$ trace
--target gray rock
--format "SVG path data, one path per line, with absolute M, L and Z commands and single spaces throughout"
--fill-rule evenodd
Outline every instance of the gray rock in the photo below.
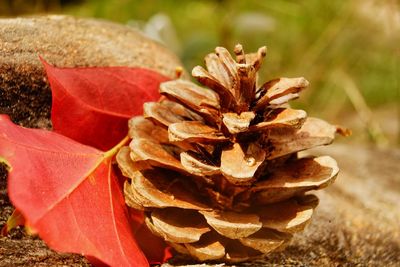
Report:
M 145 37 L 137 31 L 129 27 L 105 21 L 92 19 L 77 19 L 66 16 L 50 16 L 46 17 L 5 19 L 0 19 L 0 113 L 9 114 L 13 121 L 25 126 L 47 128 L 51 126 L 49 122 L 51 99 L 51 93 L 40 61 L 39 55 L 51 64 L 61 67 L 106 66 L 125 66 L 149 68 L 171 78 L 175 77 L 175 68 L 182 65 L 176 56 L 161 45 Z

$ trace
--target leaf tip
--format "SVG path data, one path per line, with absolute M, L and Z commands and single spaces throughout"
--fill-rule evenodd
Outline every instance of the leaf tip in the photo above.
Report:
M 9 161 L 7 161 L 4 157 L 0 156 L 0 164 L 4 164 L 6 167 L 6 169 L 9 173 L 12 169 L 12 167 Z
M 43 56 L 39 54 L 38 56 L 40 61 L 44 67 L 47 72 L 47 70 L 48 68 L 53 67 L 52 65 L 45 60 Z
M 21 212 L 17 209 L 15 209 L 8 219 L 6 223 L 1 230 L 1 236 L 6 236 L 11 230 L 17 228 L 15 227 L 20 226 L 25 224 L 25 220 Z

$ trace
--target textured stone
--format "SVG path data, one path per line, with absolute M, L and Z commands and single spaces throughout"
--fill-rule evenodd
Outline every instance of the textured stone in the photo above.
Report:
M 5 113 L 10 115 L 13 121 L 29 127 L 51 127 L 49 122 L 51 99 L 51 93 L 40 61 L 39 55 L 51 64 L 61 67 L 107 66 L 120 66 L 143 67 L 158 71 L 164 75 L 172 78 L 175 77 L 175 68 L 182 65 L 174 54 L 161 45 L 145 37 L 137 31 L 129 27 L 105 21 L 92 19 L 77 19 L 66 16 L 50 16 L 46 17 L 5 19 L 0 19 L 0 113 Z

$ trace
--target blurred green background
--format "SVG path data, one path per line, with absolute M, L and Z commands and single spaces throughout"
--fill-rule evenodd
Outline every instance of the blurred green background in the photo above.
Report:
M 219 45 L 232 49 L 239 41 L 249 53 L 264 45 L 268 46 L 268 54 L 260 76 L 261 82 L 280 76 L 294 77 L 303 75 L 311 82 L 311 86 L 293 105 L 307 110 L 309 114 L 319 116 L 352 129 L 354 134 L 349 141 L 375 144 L 383 147 L 391 145 L 400 146 L 400 0 L 334 0 L 330 1 L 312 0 L 291 1 L 287 0 L 262 1 L 258 0 L 207 0 L 199 1 L 147 0 L 0 0 L 0 16 L 9 16 L 54 13 L 68 14 L 81 17 L 103 18 L 141 29 L 149 36 L 162 42 L 179 55 L 187 69 L 202 63 L 205 55 Z

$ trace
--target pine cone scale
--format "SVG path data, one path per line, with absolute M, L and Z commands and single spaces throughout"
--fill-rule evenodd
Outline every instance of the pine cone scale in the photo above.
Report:
M 153 123 L 150 121 L 142 117 L 135 117 L 130 120 L 128 125 L 129 127 L 129 131 L 128 133 L 130 138 L 135 139 L 143 138 L 144 139 L 150 140 L 154 142 L 163 143 L 167 143 L 169 142 L 168 138 L 168 134 L 167 130 L 160 127 L 155 127 Z
M 211 209 L 202 199 L 191 193 L 193 191 L 192 187 L 195 185 L 189 181 L 181 178 L 181 174 L 168 172 L 168 173 L 150 169 L 146 171 L 137 171 L 136 166 L 132 162 L 129 155 L 129 148 L 125 147 L 118 152 L 116 159 L 124 175 L 131 178 L 131 182 L 125 182 L 125 193 L 128 197 L 130 202 L 134 202 L 136 206 L 141 203 L 142 209 L 154 207 L 179 207 L 184 209 L 207 210 Z
M 145 103 L 143 107 L 144 113 L 144 118 L 148 119 L 152 119 L 153 123 L 157 123 L 161 126 L 165 126 L 167 127 L 171 124 L 181 122 L 185 120 L 185 118 L 180 116 L 180 115 L 175 112 L 171 111 L 171 109 L 161 103 L 156 103 L 152 102 L 150 103 Z
M 200 241 L 199 241 L 195 243 L 189 243 L 185 244 L 185 248 L 189 252 L 185 254 L 194 255 L 195 255 L 195 257 L 201 261 L 205 261 L 216 260 L 221 258 L 224 257 L 226 251 L 225 250 L 225 246 L 217 239 L 211 234 L 206 233 L 208 234 L 203 235 Z
M 278 109 L 277 114 L 275 114 L 273 119 L 270 119 L 259 123 L 250 127 L 248 131 L 255 131 L 268 130 L 272 128 L 283 127 L 289 127 L 300 128 L 305 120 L 307 116 L 306 112 L 305 112 L 301 110 L 296 110 L 287 108 L 285 109 Z
M 239 239 L 242 244 L 248 247 L 250 247 L 265 254 L 275 250 L 286 243 L 284 242 L 288 240 L 293 236 L 277 232 L 266 229 L 262 229 L 255 234 L 251 236 L 244 238 Z
M 217 109 L 221 108 L 220 107 L 218 94 L 211 90 L 202 88 L 188 81 L 179 80 L 177 81 L 172 81 L 166 82 L 161 84 L 160 89 L 160 93 L 169 97 L 177 100 L 186 106 L 194 110 L 197 110 L 201 112 L 201 107 L 207 107 Z
M 222 114 L 223 118 L 222 120 L 225 126 L 231 134 L 237 134 L 239 133 L 248 131 L 251 122 L 255 117 L 255 113 L 251 111 L 247 112 L 243 112 L 239 114 L 233 113 L 224 113 Z
M 231 89 L 232 87 L 229 73 L 225 71 L 225 68 L 218 56 L 214 53 L 210 53 L 205 57 L 205 61 L 207 69 L 207 71 L 211 77 L 212 77 L 216 80 L 225 88 L 227 88 L 225 90 L 229 91 L 232 96 L 234 96 Z
M 307 80 L 302 77 L 298 78 L 281 78 L 270 81 L 264 84 L 261 88 L 259 99 L 255 107 L 256 110 L 264 109 L 268 104 L 277 99 L 289 94 L 295 95 L 307 87 L 308 87 L 309 83 Z
M 313 212 L 314 208 L 318 205 L 318 198 L 313 195 L 308 195 L 304 197 L 300 197 L 300 200 L 292 199 L 264 206 L 258 209 L 256 213 L 260 216 L 260 220 L 262 223 L 264 228 L 268 228 L 282 232 L 293 234 L 304 229 L 311 219 Z M 306 204 L 301 204 L 301 202 L 306 200 Z
M 225 177 L 229 181 L 234 184 L 248 184 L 253 180 L 257 178 L 255 175 L 258 169 L 263 163 L 266 157 L 266 152 L 260 147 L 254 144 L 250 144 L 248 147 L 244 147 L 238 143 L 236 143 L 232 146 L 222 151 L 221 156 L 221 171 Z
M 208 224 L 217 232 L 223 236 L 233 239 L 237 239 L 249 236 L 262 228 L 262 224 L 258 215 L 254 214 L 242 213 L 238 213 L 226 211 L 199 211 L 205 218 Z
M 219 95 L 220 99 L 220 103 L 222 108 L 229 108 L 235 102 L 234 97 L 230 90 L 226 89 L 226 85 L 224 85 L 214 77 L 209 74 L 204 68 L 200 66 L 196 66 L 192 71 L 192 76 L 194 77 L 201 83 L 212 89 Z
M 163 148 L 160 143 L 154 142 L 148 139 L 137 138 L 132 140 L 130 147 L 131 151 L 130 156 L 132 160 L 136 166 L 136 169 L 148 169 L 152 166 L 156 166 L 169 168 L 174 169 L 180 171 L 182 167 L 179 160 L 174 157 Z
M 197 142 L 206 143 L 224 142 L 228 140 L 225 136 L 216 129 L 200 122 L 196 121 L 186 121 L 172 124 L 168 127 L 169 140 L 172 142 L 177 141 L 185 141 L 191 143 Z
M 271 173 L 268 179 L 256 183 L 252 189 L 255 197 L 255 202 L 261 204 L 265 204 L 283 201 L 307 191 L 321 189 L 332 183 L 335 179 L 339 170 L 336 161 L 327 156 L 311 159 L 313 158 L 305 158 L 297 160 Z
M 206 222 L 202 216 L 193 210 L 185 210 L 169 208 L 167 209 L 152 211 L 151 216 L 151 221 L 154 228 L 159 230 L 160 233 L 165 233 L 164 239 L 169 242 L 180 243 L 193 243 L 199 241 L 201 236 L 211 230 Z
M 191 174 L 201 176 L 207 176 L 216 175 L 220 173 L 220 168 L 207 162 L 200 160 L 200 159 L 193 156 L 194 153 L 181 152 L 180 157 L 182 166 L 186 169 L 185 170 L 187 171 Z

